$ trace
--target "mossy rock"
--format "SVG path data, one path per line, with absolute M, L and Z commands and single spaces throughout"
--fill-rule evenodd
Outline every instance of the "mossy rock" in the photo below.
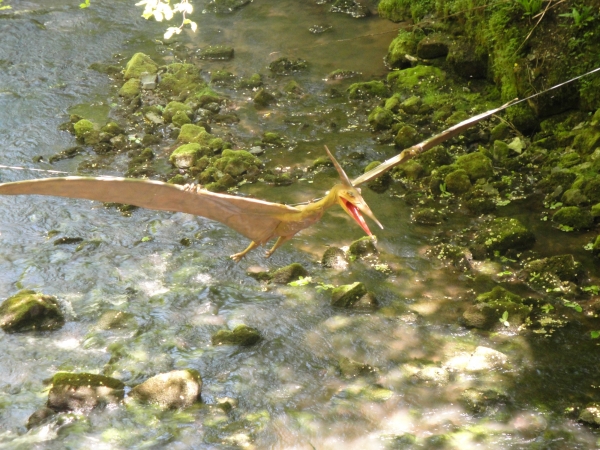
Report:
M 0 306 L 0 327 L 6 332 L 42 331 L 59 329 L 64 325 L 65 319 L 63 314 L 60 309 L 57 301 L 55 297 L 37 293 L 31 290 L 22 290 L 13 296 L 5 300 Z
M 409 148 L 413 145 L 417 144 L 419 140 L 419 136 L 417 130 L 413 127 L 409 125 L 405 125 L 400 128 L 395 137 L 394 142 L 397 147 L 403 149 Z
M 386 19 L 390 20 L 394 22 L 400 22 L 405 21 L 411 19 L 410 3 L 396 0 L 381 0 L 378 5 L 378 13 L 380 17 Z
M 103 405 L 120 403 L 124 397 L 124 383 L 114 378 L 90 373 L 58 373 L 53 376 L 51 383 L 53 387 L 49 390 L 47 407 L 55 411 L 72 411 L 87 410 Z
M 139 95 L 141 91 L 141 86 L 139 78 L 131 78 L 125 82 L 119 91 L 119 96 L 123 97 L 126 99 L 130 99 Z
M 286 75 L 295 72 L 306 70 L 308 66 L 307 62 L 305 60 L 299 59 L 293 61 L 286 57 L 282 57 L 274 61 L 269 64 L 269 69 L 275 74 L 282 75 Z
M 594 221 L 590 211 L 576 206 L 568 206 L 560 209 L 554 214 L 552 220 L 560 225 L 571 227 L 575 230 L 588 229 L 592 227 Z
M 445 80 L 447 74 L 442 70 L 433 66 L 428 66 L 420 65 L 415 67 L 414 67 L 392 72 L 388 74 L 387 79 L 388 83 L 392 86 L 394 91 L 404 92 L 409 91 L 419 86 L 435 86 Z
M 465 170 L 461 169 L 457 169 L 446 176 L 444 180 L 446 186 L 446 190 L 450 193 L 460 195 L 468 191 L 471 187 L 471 182 L 468 174 Z
M 423 103 L 421 97 L 417 96 L 412 96 L 404 100 L 400 105 L 400 109 L 406 113 L 410 115 L 418 114 L 420 111 Z
M 209 133 L 202 127 L 197 125 L 191 124 L 184 124 L 181 128 L 177 138 L 177 143 L 187 143 L 206 144 L 210 142 L 215 137 Z
M 341 248 L 335 247 L 329 247 L 324 253 L 321 259 L 321 264 L 325 267 L 337 269 L 345 269 L 348 264 L 348 259 L 346 258 L 346 254 Z
M 569 206 L 581 206 L 589 204 L 589 198 L 582 193 L 580 189 L 567 189 L 563 194 L 561 201 L 564 205 Z
M 194 143 L 185 144 L 177 148 L 170 156 L 169 161 L 178 168 L 183 169 L 187 169 L 193 166 L 200 157 L 206 154 L 205 148 L 210 152 L 210 148 Z
M 432 171 L 437 168 L 444 165 L 448 165 L 452 163 L 452 158 L 446 149 L 442 146 L 436 146 L 419 155 L 419 156 L 414 159 L 424 168 L 424 170 L 428 176 Z
M 519 103 L 507 109 L 506 112 L 507 119 L 512 123 L 517 130 L 524 134 L 529 134 L 539 130 L 540 126 L 538 117 L 533 109 L 528 105 L 524 103 Z
M 517 219 L 504 217 L 505 218 L 497 218 L 493 220 L 484 228 L 479 233 L 476 239 L 475 243 L 482 246 L 487 254 L 491 254 L 495 251 L 499 251 L 502 254 L 509 250 L 526 250 L 532 248 L 535 242 L 535 235 L 530 231 Z
M 481 178 L 486 179 L 493 175 L 493 170 L 492 161 L 487 156 L 480 152 L 474 152 L 458 157 L 455 163 L 458 168 L 465 170 L 472 182 L 474 182 Z
M 445 61 L 452 71 L 463 78 L 468 79 L 480 79 L 487 77 L 488 67 L 488 55 L 484 48 L 480 48 L 474 47 L 472 43 L 465 39 L 458 38 L 453 40 L 449 48 L 448 54 Z
M 94 145 L 100 143 L 100 133 L 95 124 L 90 121 L 86 119 L 81 119 L 74 124 L 74 129 L 76 137 L 79 141 L 84 143 L 87 145 Z
M 308 272 L 301 264 L 297 263 L 293 263 L 275 271 L 271 276 L 271 282 L 279 284 L 286 284 L 304 277 L 308 276 Z
M 263 167 L 261 161 L 249 152 L 244 150 L 228 150 L 223 150 L 221 157 L 214 162 L 214 167 L 222 172 L 231 176 L 234 178 L 239 177 L 253 168 Z
M 198 371 L 194 369 L 187 369 L 183 370 L 177 370 L 166 373 L 159 374 L 134 387 L 128 396 L 140 402 L 156 404 L 163 409 L 170 409 L 185 408 L 191 406 L 200 400 L 202 384 L 202 380 Z
M 238 87 L 241 88 L 252 89 L 256 89 L 262 86 L 263 84 L 262 78 L 260 74 L 256 73 L 249 77 L 240 79 L 238 83 Z
M 384 60 L 387 66 L 392 69 L 403 69 L 411 67 L 411 62 L 406 57 L 406 55 L 415 55 L 418 40 L 413 32 L 402 29 L 399 32 L 397 37 L 393 39 L 389 46 L 387 55 L 386 55 Z
M 578 133 L 573 142 L 573 148 L 583 155 L 587 155 L 593 153 L 594 150 L 600 146 L 600 130 L 590 127 L 589 128 L 585 128 Z
M 193 93 L 196 97 L 206 86 L 199 69 L 194 64 L 174 63 L 167 66 L 167 71 L 161 77 L 159 84 L 159 89 L 170 93 L 175 96 L 188 97 Z
M 368 188 L 377 193 L 382 193 L 386 191 L 389 187 L 392 181 L 392 177 L 389 172 L 385 172 L 373 180 L 367 183 Z M 364 170 L 364 173 L 366 173 L 380 165 L 382 163 L 379 161 L 373 161 L 367 165 Z
M 388 109 L 378 106 L 369 114 L 368 119 L 369 124 L 376 130 L 382 130 L 390 128 L 394 120 L 394 114 Z
M 449 50 L 448 38 L 444 35 L 440 33 L 432 33 L 422 38 L 417 45 L 417 57 L 425 59 L 432 59 L 444 57 L 448 54 Z
M 211 84 L 224 85 L 232 84 L 235 80 L 235 76 L 231 72 L 222 70 L 217 70 L 213 72 L 212 71 L 210 80 Z
M 148 55 L 141 53 L 135 53 L 126 65 L 124 75 L 124 79 L 127 80 L 134 78 L 139 79 L 144 72 L 151 74 L 155 74 L 158 70 L 158 66 Z
M 193 115 L 192 108 L 188 105 L 181 102 L 176 101 L 172 101 L 167 104 L 163 112 L 162 116 L 164 120 L 168 123 L 172 122 L 173 118 L 179 113 L 183 113 L 190 119 Z
M 568 189 L 573 183 L 578 176 L 573 172 L 568 170 L 558 170 L 560 171 L 555 171 L 541 180 L 538 184 L 538 186 L 543 192 L 547 193 L 552 192 L 560 186 L 564 190 Z
M 444 214 L 441 212 L 432 208 L 419 208 L 414 211 L 413 217 L 413 221 L 418 224 L 423 225 L 427 225 L 431 226 L 438 225 L 442 223 L 444 219 Z
M 388 93 L 388 89 L 384 83 L 380 81 L 371 81 L 367 82 L 362 82 L 351 84 L 347 90 L 350 99 L 360 99 L 372 97 L 378 97 L 383 98 L 387 97 Z
M 595 203 L 600 202 L 600 175 L 586 181 L 582 189 L 583 194 L 592 202 Z
M 211 340 L 213 345 L 231 345 L 250 346 L 255 344 L 260 341 L 261 337 L 259 332 L 254 328 L 242 324 L 237 326 L 232 330 L 220 330 L 212 336 Z
M 349 248 L 348 253 L 351 257 L 358 258 L 366 257 L 367 256 L 379 253 L 375 245 L 373 238 L 365 236 L 353 242 L 352 243 Z
M 482 302 L 472 305 L 463 313 L 462 320 L 463 324 L 470 328 L 476 328 L 485 330 L 500 329 L 505 326 L 501 320 L 505 312 L 508 313 L 507 322 L 513 326 L 520 326 L 525 322 L 531 310 L 528 306 L 510 301 L 504 301 L 500 300 L 491 302 Z
M 279 148 L 283 147 L 287 144 L 287 140 L 283 137 L 277 133 L 273 132 L 265 132 L 261 140 L 262 143 L 268 146 L 275 147 L 279 147 Z
M 124 129 L 117 123 L 113 121 L 111 121 L 102 127 L 100 131 L 107 134 L 112 136 L 116 136 L 124 133 Z
M 192 122 L 190 118 L 185 112 L 181 111 L 177 111 L 171 120 L 171 123 L 177 127 L 180 128 L 185 125 Z
M 253 100 L 256 105 L 264 107 L 276 102 L 276 97 L 272 94 L 267 91 L 267 90 L 260 88 L 256 93 L 253 99 Z
M 410 160 L 405 163 L 399 166 L 393 171 L 394 177 L 403 176 L 410 180 L 416 180 L 420 178 L 425 174 L 425 170 L 419 162 L 415 160 Z
M 339 307 L 351 307 L 368 293 L 363 283 L 359 282 L 354 283 L 349 285 L 343 285 L 333 289 L 331 295 L 331 305 Z
M 563 255 L 558 255 L 546 258 L 535 260 L 528 263 L 524 267 L 527 272 L 532 273 L 544 274 L 548 273 L 557 276 L 562 281 L 568 281 L 577 282 L 578 279 L 582 272 L 582 267 L 581 263 L 577 262 L 572 254 L 567 254 Z
M 234 54 L 234 50 L 232 47 L 221 45 L 211 45 L 197 51 L 197 55 L 199 59 L 210 60 L 229 60 L 233 58 Z

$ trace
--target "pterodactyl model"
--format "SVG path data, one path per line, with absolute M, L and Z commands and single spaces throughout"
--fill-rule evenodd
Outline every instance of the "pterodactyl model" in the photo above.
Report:
M 382 228 L 361 195 L 358 185 L 376 178 L 388 170 L 453 137 L 485 118 L 507 107 L 507 105 L 491 110 L 462 122 L 425 141 L 406 150 L 352 181 L 347 176 L 326 146 L 326 150 L 340 176 L 341 180 L 320 200 L 303 205 L 293 206 L 211 192 L 194 185 L 175 185 L 158 181 L 112 177 L 84 177 L 72 176 L 20 181 L 0 184 L 0 195 L 11 195 L 34 194 L 129 204 L 149 209 L 188 213 L 218 221 L 237 231 L 251 240 L 250 245 L 244 250 L 231 256 L 237 263 L 251 250 L 277 237 L 274 246 L 266 252 L 266 258 L 301 230 L 320 220 L 327 209 L 338 204 L 351 216 L 368 235 L 372 235 L 361 213 L 365 214 Z

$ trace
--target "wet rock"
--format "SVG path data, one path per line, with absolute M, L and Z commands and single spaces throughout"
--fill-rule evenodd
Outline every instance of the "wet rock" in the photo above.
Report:
M 496 370 L 506 368 L 508 363 L 508 357 L 503 353 L 487 347 L 479 346 L 475 350 L 475 351 L 471 356 L 466 366 L 466 370 L 472 372 Z
M 309 27 L 309 31 L 313 34 L 321 34 L 328 31 L 332 30 L 332 25 L 326 24 L 316 24 Z
M 354 0 L 335 0 L 331 8 L 331 12 L 338 12 L 348 14 L 355 18 L 363 18 L 369 16 L 370 14 L 368 7 Z
M 590 403 L 582 410 L 578 418 L 579 421 L 592 425 L 596 426 L 600 426 L 600 404 L 596 403 Z
M 221 70 L 217 70 L 213 72 L 212 71 L 210 80 L 211 84 L 216 85 L 222 85 L 220 86 L 231 85 L 235 81 L 235 77 L 232 72 Z
M 589 128 L 585 128 L 578 133 L 573 142 L 573 148 L 581 154 L 585 155 L 590 154 L 597 148 L 600 146 L 600 130 L 591 127 Z
M 181 129 L 177 138 L 177 143 L 188 143 L 205 144 L 210 142 L 214 137 L 209 133 L 202 127 L 197 125 L 191 124 L 184 124 Z
M 348 265 L 348 261 L 345 253 L 341 248 L 335 247 L 329 247 L 324 253 L 321 260 L 322 265 L 325 267 L 337 269 L 345 269 Z
M 144 72 L 145 73 L 142 73 L 140 78 L 141 88 L 144 90 L 152 90 L 156 89 L 157 85 L 157 80 L 158 82 L 157 76 L 154 72 L 152 74 Z
M 567 189 L 563 194 L 561 200 L 564 205 L 569 206 L 581 206 L 585 205 L 589 203 L 588 197 L 583 194 L 580 189 Z
M 0 327 L 6 332 L 19 332 L 39 330 L 39 331 L 54 330 L 60 328 L 64 325 L 65 319 L 63 314 L 60 309 L 57 301 L 55 297 L 37 293 L 31 290 L 21 290 L 18 293 L 4 301 L 0 306 Z
M 276 102 L 276 97 L 272 94 L 268 92 L 264 89 L 259 89 L 255 95 L 253 99 L 254 103 L 259 106 L 263 107 Z
M 130 328 L 133 329 L 137 327 L 137 322 L 134 315 L 123 311 L 111 310 L 106 310 L 100 317 L 96 325 L 98 329 L 103 330 L 110 330 Z
M 425 59 L 431 59 L 443 57 L 447 55 L 449 51 L 449 47 L 446 38 L 439 33 L 433 33 L 420 40 L 417 46 L 417 57 Z
M 347 378 L 353 378 L 359 376 L 363 376 L 368 375 L 374 372 L 374 368 L 367 364 L 361 363 L 346 357 L 339 358 L 339 365 L 340 371 L 343 376 Z
M 175 113 L 176 114 L 172 117 L 171 121 L 173 125 L 179 128 L 186 124 L 190 124 L 191 120 L 189 116 L 183 111 L 179 111 Z
M 158 65 L 148 56 L 142 53 L 135 53 L 126 65 L 124 75 L 124 79 L 127 80 L 134 78 L 139 79 L 144 72 L 148 74 L 156 74 L 158 69 Z
M 130 397 L 142 402 L 156 404 L 163 409 L 187 408 L 200 400 L 202 384 L 202 380 L 199 372 L 193 369 L 172 371 L 167 373 L 159 374 L 134 387 L 130 393 Z
M 371 97 L 379 97 L 383 98 L 387 97 L 388 93 L 388 89 L 383 82 L 379 81 L 371 81 L 367 82 L 362 82 L 351 84 L 347 90 L 350 99 L 359 99 Z
M 458 169 L 446 175 L 444 181 L 446 188 L 447 192 L 455 194 L 460 195 L 468 191 L 472 187 L 471 183 L 470 178 L 468 174 L 464 169 Z
M 354 284 L 340 286 L 332 290 L 331 299 L 331 305 L 339 307 L 351 307 L 368 293 L 363 283 L 359 282 L 352 283 Z
M 118 403 L 122 401 L 124 397 L 124 384 L 119 380 L 105 376 L 87 373 L 57 373 L 52 379 L 52 387 L 49 392 L 47 406 L 54 411 L 67 411 L 88 410 L 100 406 Z
M 177 148 L 170 156 L 169 160 L 172 164 L 178 168 L 183 169 L 187 169 L 193 166 L 200 157 L 204 155 L 204 147 L 199 144 L 193 143 L 189 144 L 185 144 Z
M 476 304 L 469 307 L 463 314 L 463 323 L 465 326 L 487 330 L 500 328 L 506 326 L 505 322 L 514 327 L 522 326 L 526 320 L 531 311 L 531 307 L 523 304 L 523 299 L 519 296 L 497 285 L 490 291 L 478 296 L 476 300 Z M 508 314 L 507 318 L 502 320 L 504 314 Z
M 481 178 L 486 179 L 493 175 L 492 161 L 487 156 L 480 152 L 474 152 L 469 154 L 461 156 L 456 159 L 456 166 L 461 169 L 464 169 L 467 173 L 472 182 L 474 182 Z
M 273 132 L 264 132 L 261 142 L 266 146 L 274 147 L 279 148 L 283 147 L 287 145 L 287 140 L 283 137 L 277 133 Z
M 45 407 L 43 407 L 33 413 L 28 419 L 26 426 L 28 430 L 43 424 L 56 414 L 55 410 Z
M 412 15 L 410 9 L 410 4 L 406 3 L 399 2 L 396 0 L 381 0 L 378 5 L 378 14 L 383 18 L 390 20 L 394 22 L 400 22 L 412 19 Z
M 197 55 L 199 59 L 210 60 L 229 60 L 233 58 L 234 54 L 234 48 L 222 45 L 211 45 L 197 51 Z
M 558 276 L 561 281 L 572 281 L 576 282 L 581 274 L 582 270 L 582 265 L 570 254 L 566 254 L 564 255 L 558 255 L 532 261 L 525 265 L 525 270 L 531 273 L 535 272 L 540 273 L 550 273 Z
M 437 225 L 441 224 L 444 219 L 443 213 L 432 208 L 419 208 L 414 211 L 413 217 L 413 221 L 418 224 L 423 225 Z
M 394 114 L 388 109 L 378 106 L 369 114 L 368 119 L 369 124 L 376 130 L 382 130 L 390 128 L 394 120 Z
M 250 3 L 253 0 L 211 0 L 206 7 L 206 10 L 209 11 L 220 14 L 226 14 L 231 13 L 240 8 Z
M 112 137 L 125 133 L 122 127 L 117 123 L 113 121 L 111 121 L 102 127 L 100 131 L 107 134 Z
M 84 147 L 80 146 L 75 146 L 64 150 L 49 157 L 48 162 L 51 164 L 62 160 L 74 158 L 76 156 L 80 154 L 84 151 Z
M 247 78 L 243 78 L 238 81 L 238 87 L 242 88 L 251 89 L 256 89 L 262 86 L 263 84 L 261 75 L 257 73 L 256 73 Z
M 120 89 L 118 94 L 126 99 L 130 99 L 139 95 L 141 91 L 141 86 L 139 78 L 132 78 L 127 80 Z
M 439 84 L 444 81 L 446 77 L 446 73 L 440 69 L 434 66 L 417 65 L 417 66 L 397 71 L 390 72 L 387 78 L 388 84 L 392 87 L 395 92 L 407 92 L 418 87 L 424 88 L 429 87 L 436 89 Z
M 372 255 L 378 253 L 374 240 L 370 236 L 365 236 L 357 240 L 352 243 L 349 248 L 348 253 L 351 257 L 357 258 L 361 258 Z
M 177 101 L 172 101 L 167 104 L 162 114 L 162 118 L 168 123 L 172 122 L 173 118 L 179 113 L 183 113 L 189 118 L 193 117 L 193 112 L 192 108 L 188 105 Z
M 394 142 L 397 147 L 401 149 L 406 149 L 419 142 L 419 138 L 417 130 L 413 127 L 409 125 L 403 125 L 398 131 L 394 139 Z
M 305 70 L 308 66 L 306 60 L 298 59 L 294 61 L 291 60 L 286 57 L 282 57 L 274 61 L 269 64 L 269 68 L 274 74 L 281 75 L 286 75 L 291 73 L 300 71 Z
M 482 250 L 484 254 L 493 254 L 494 251 L 498 251 L 503 254 L 510 250 L 526 250 L 531 248 L 535 242 L 535 235 L 530 231 L 517 219 L 504 217 L 505 218 L 497 218 L 493 220 L 484 228 L 479 232 L 475 240 L 475 245 L 470 248 L 474 255 L 480 255 Z
M 213 345 L 231 345 L 250 346 L 256 344 L 261 338 L 259 331 L 254 328 L 242 324 L 237 326 L 232 330 L 220 330 L 213 335 L 211 339 Z
M 160 90 L 182 98 L 186 98 L 188 101 L 193 100 L 201 102 L 203 96 L 207 95 L 211 97 L 215 95 L 212 91 L 206 89 L 206 84 L 203 79 L 199 68 L 192 64 L 174 63 L 167 66 L 166 72 L 162 74 L 159 83 Z
M 600 202 L 600 175 L 593 178 L 585 181 L 582 187 L 582 191 L 585 196 L 588 197 L 591 202 L 595 203 Z
M 444 386 L 449 382 L 450 378 L 450 374 L 446 369 L 432 365 L 428 365 L 419 370 L 410 377 L 414 382 L 421 383 L 428 385 L 439 386 Z
M 82 119 L 74 124 L 74 129 L 75 135 L 79 141 L 84 143 L 87 145 L 94 145 L 100 143 L 100 132 L 92 122 L 86 119 Z
M 341 80 L 345 79 L 354 78 L 360 75 L 360 73 L 358 72 L 348 70 L 340 69 L 336 69 L 328 74 L 326 77 L 327 80 Z
M 83 242 L 83 238 L 79 237 L 63 237 L 56 239 L 53 243 L 53 245 L 68 245 Z
M 472 44 L 464 39 L 455 39 L 450 46 L 446 60 L 446 62 L 453 72 L 462 77 L 468 79 L 476 78 L 478 79 L 487 77 L 487 54 L 483 51 L 474 48 Z
M 558 188 L 562 188 L 561 192 L 569 188 L 576 179 L 577 175 L 571 171 L 567 170 L 557 170 L 559 171 L 554 171 L 549 175 L 541 180 L 538 184 L 538 186 L 542 191 L 547 193 L 555 191 Z
M 460 396 L 459 401 L 465 408 L 465 409 L 474 414 L 484 414 L 488 415 L 498 410 L 498 408 L 505 406 L 509 400 L 507 396 L 493 389 L 482 390 L 473 388 L 464 390 Z
M 250 153 L 244 150 L 233 150 L 227 149 L 222 152 L 221 157 L 214 161 L 214 167 L 218 170 L 236 179 L 240 178 L 243 175 L 250 172 L 257 173 L 259 167 L 263 167 L 260 160 Z
M 308 276 L 308 272 L 300 263 L 294 263 L 287 266 L 281 268 L 272 273 L 271 280 L 273 283 L 282 284 L 287 284 L 300 278 Z
M 400 109 L 406 113 L 412 115 L 419 113 L 422 106 L 422 99 L 418 96 L 412 96 L 404 100 L 400 105 Z
M 390 172 L 385 172 L 373 180 L 368 182 L 367 186 L 373 191 L 379 193 L 386 192 L 392 182 L 392 177 Z M 367 165 L 364 170 L 364 174 L 374 169 L 382 163 L 379 161 L 373 161 Z
M 588 229 L 592 227 L 594 221 L 590 211 L 576 206 L 568 206 L 560 209 L 553 215 L 552 220 L 560 225 L 571 227 L 574 230 Z

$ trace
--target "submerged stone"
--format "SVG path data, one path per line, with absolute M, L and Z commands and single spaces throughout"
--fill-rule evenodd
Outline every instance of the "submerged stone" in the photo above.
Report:
M 118 403 L 122 401 L 124 397 L 124 389 L 125 385 L 119 380 L 101 375 L 86 373 L 57 373 L 52 379 L 52 387 L 49 392 L 47 406 L 54 411 L 65 411 L 88 410 L 100 406 Z
M 376 130 L 382 130 L 390 128 L 394 120 L 394 114 L 388 109 L 378 106 L 369 114 L 368 119 L 369 124 Z
M 420 208 L 415 210 L 413 217 L 414 222 L 423 225 L 437 225 L 441 224 L 444 219 L 444 214 L 432 208 Z
M 482 413 L 487 414 L 491 413 L 500 407 L 506 405 L 509 400 L 507 396 L 493 389 L 482 390 L 474 388 L 469 388 L 462 393 L 459 399 L 460 403 L 470 412 L 476 414 Z
M 582 265 L 570 254 L 563 255 L 558 255 L 546 258 L 535 260 L 530 262 L 525 265 L 525 270 L 531 274 L 536 273 L 543 277 L 543 275 L 548 273 L 557 276 L 562 281 L 569 281 L 576 282 L 578 279 L 582 271 Z
M 479 233 L 474 244 L 483 246 L 485 253 L 492 254 L 495 250 L 503 254 L 509 250 L 526 250 L 532 247 L 535 242 L 535 235 L 530 231 L 517 219 L 504 217 L 505 218 L 497 218 L 493 220 L 483 229 Z
M 379 253 L 375 245 L 373 237 L 365 236 L 353 242 L 352 242 L 349 248 L 348 253 L 355 258 L 359 258 Z
M 133 398 L 142 402 L 156 404 L 163 409 L 187 408 L 200 400 L 202 384 L 202 380 L 199 372 L 193 369 L 186 369 L 184 370 L 177 370 L 166 373 L 159 374 L 134 387 L 129 395 Z
M 409 125 L 403 125 L 398 131 L 394 139 L 394 142 L 397 147 L 401 149 L 405 149 L 410 147 L 418 143 L 419 138 L 417 130 L 413 127 Z
M 308 276 L 308 272 L 301 264 L 297 263 L 293 263 L 275 271 L 271 277 L 271 281 L 278 284 L 287 284 L 300 278 Z
M 465 170 L 472 182 L 482 178 L 487 179 L 493 175 L 492 161 L 487 156 L 480 152 L 475 152 L 458 157 L 455 164 L 461 169 Z
M 259 89 L 255 95 L 253 100 L 256 105 L 261 106 L 267 106 L 277 101 L 275 96 L 264 89 Z
M 274 73 L 280 75 L 285 75 L 294 72 L 305 70 L 308 66 L 306 60 L 298 59 L 294 61 L 291 60 L 286 57 L 282 57 L 274 61 L 269 64 L 269 69 Z
M 4 301 L 0 306 L 0 327 L 6 332 L 19 332 L 39 330 L 39 331 L 54 330 L 62 327 L 65 322 L 64 316 L 60 309 L 57 301 L 55 297 L 37 293 L 31 290 L 21 290 L 18 293 Z
M 324 253 L 321 259 L 321 264 L 325 267 L 337 269 L 345 269 L 348 265 L 348 261 L 345 253 L 341 248 L 335 247 L 329 247 Z
M 254 328 L 242 324 L 237 326 L 232 330 L 220 330 L 213 335 L 211 339 L 213 345 L 233 345 L 248 346 L 256 344 L 261 338 L 259 331 Z
M 367 295 L 367 290 L 363 283 L 359 282 L 352 283 L 354 284 L 340 286 L 332 290 L 331 299 L 331 305 L 339 307 L 351 307 L 364 296 Z
M 233 58 L 234 54 L 234 50 L 232 47 L 221 45 L 211 45 L 197 51 L 197 54 L 200 59 L 211 60 L 228 60 Z
M 141 86 L 139 78 L 131 78 L 125 82 L 119 91 L 119 96 L 123 97 L 126 99 L 130 99 L 140 94 L 141 90 Z
M 388 89 L 383 82 L 379 81 L 370 81 L 368 82 L 362 82 L 351 84 L 347 90 L 350 99 L 360 99 L 370 97 L 378 97 L 385 98 L 388 94 Z
M 92 122 L 86 119 L 81 119 L 74 124 L 74 128 L 75 134 L 78 140 L 88 145 L 94 145 L 100 143 L 100 132 Z
M 137 322 L 134 315 L 130 313 L 122 311 L 112 310 L 107 310 L 102 314 L 97 323 L 97 328 L 103 330 L 111 330 L 118 329 L 133 328 L 137 327 Z

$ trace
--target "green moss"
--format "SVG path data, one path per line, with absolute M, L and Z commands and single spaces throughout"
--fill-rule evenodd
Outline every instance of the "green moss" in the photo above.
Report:
M 250 153 L 244 150 L 224 150 L 221 157 L 215 161 L 214 166 L 219 170 L 234 177 L 238 177 L 248 171 L 252 167 L 262 167 L 262 164 L 260 160 Z
M 523 250 L 531 248 L 535 242 L 535 236 L 517 219 L 503 217 L 505 218 L 497 218 L 493 220 L 484 228 L 480 232 L 476 240 L 476 244 L 482 245 L 487 253 L 490 254 L 496 251 L 503 253 L 511 249 L 518 250 Z
M 407 99 L 403 101 L 399 108 L 407 114 L 418 114 L 420 109 L 423 102 L 419 96 L 413 95 L 412 97 L 408 97 Z
M 573 255 L 568 254 L 564 255 L 558 255 L 546 258 L 536 260 L 529 262 L 524 269 L 531 273 L 546 274 L 556 275 L 561 281 L 571 281 L 576 282 L 581 272 L 582 267 L 580 263 L 576 261 Z
M 88 145 L 93 145 L 99 143 L 100 139 L 100 133 L 92 122 L 86 119 L 82 119 L 74 124 L 74 128 L 75 134 L 78 140 L 83 142 Z
M 369 124 L 376 130 L 381 130 L 390 128 L 394 120 L 394 114 L 388 109 L 378 106 L 369 114 L 368 119 Z
M 124 132 L 120 125 L 113 121 L 111 121 L 101 128 L 101 131 L 108 134 L 112 136 L 117 136 L 115 135 L 123 134 Z
M 462 169 L 459 169 L 452 172 L 445 177 L 444 181 L 446 185 L 446 190 L 451 193 L 460 195 L 466 192 L 471 188 L 471 184 L 469 176 L 466 171 Z
M 234 52 L 234 48 L 222 45 L 211 45 L 198 50 L 198 56 L 200 59 L 211 60 L 228 60 L 233 58 Z
M 275 96 L 264 89 L 260 88 L 256 93 L 253 100 L 256 105 L 264 107 L 276 102 L 276 98 Z
M 580 189 L 567 189 L 564 193 L 561 199 L 562 203 L 567 206 L 580 206 L 585 205 L 589 203 L 589 199 L 582 193 Z
M 37 330 L 54 330 L 60 328 L 64 325 L 65 320 L 55 297 L 40 294 L 30 290 L 21 290 L 18 293 L 4 301 L 0 306 L 0 327 L 7 332 L 19 332 Z
M 59 372 L 52 377 L 51 384 L 54 386 L 67 386 L 76 387 L 95 386 L 93 387 L 105 386 L 114 389 L 122 389 L 125 387 L 124 383 L 117 379 L 101 375 L 86 373 L 75 373 Z
M 433 66 L 428 66 L 421 65 L 403 70 L 390 72 L 387 77 L 388 82 L 394 91 L 406 92 L 407 91 L 418 87 L 436 86 L 445 80 L 446 76 L 445 72 L 438 68 Z
M 560 208 L 553 216 L 553 221 L 561 225 L 572 227 L 574 230 L 589 229 L 593 224 L 593 218 L 590 211 L 574 206 Z
M 382 193 L 386 191 L 389 187 L 392 180 L 391 174 L 389 172 L 385 172 L 367 184 L 368 187 L 375 192 Z M 379 161 L 373 161 L 367 165 L 364 170 L 364 173 L 366 173 L 380 165 L 382 163 Z
M 590 201 L 595 203 L 600 202 L 600 176 L 598 176 L 586 181 L 583 185 L 582 192 Z
M 119 91 L 119 96 L 129 99 L 134 97 L 140 94 L 141 90 L 140 81 L 138 78 L 132 78 L 127 80 L 124 84 Z
M 331 297 L 331 305 L 339 307 L 351 307 L 355 303 L 360 300 L 360 298 L 367 294 L 366 288 L 363 283 L 359 282 L 354 283 L 349 285 L 343 285 L 336 288 L 332 290 Z
M 398 34 L 389 45 L 388 52 L 385 58 L 385 62 L 390 68 L 399 69 L 404 69 L 411 66 L 411 62 L 406 57 L 406 55 L 415 55 L 418 39 L 412 31 L 401 29 Z
M 180 128 L 181 127 L 186 124 L 190 124 L 191 120 L 189 116 L 183 111 L 177 111 L 173 116 L 171 120 L 171 121 L 175 126 Z
M 220 330 L 212 336 L 211 340 L 213 345 L 235 345 L 248 346 L 256 344 L 261 338 L 260 333 L 254 328 L 243 325 L 239 325 L 232 330 Z
M 378 252 L 374 242 L 373 238 L 369 236 L 365 236 L 353 242 L 352 242 L 348 250 L 348 254 L 352 257 L 357 258 L 364 257 L 373 254 L 377 254 Z
M 411 147 L 419 142 L 419 136 L 417 130 L 413 127 L 409 125 L 403 125 L 398 131 L 395 137 L 394 142 L 397 147 L 401 149 L 405 149 Z
M 124 76 L 125 79 L 128 80 L 132 78 L 140 78 L 142 73 L 145 72 L 152 74 L 156 73 L 158 69 L 158 65 L 148 56 L 142 53 L 135 53 L 126 65 Z
M 458 157 L 455 162 L 456 166 L 466 171 L 469 177 L 473 182 L 481 178 L 486 179 L 493 175 L 492 161 L 481 152 L 475 152 Z
M 263 135 L 261 142 L 266 145 L 274 147 L 282 147 L 286 145 L 286 139 L 278 134 L 279 133 L 271 132 L 265 132 Z
M 242 78 L 238 83 L 238 87 L 243 88 L 251 89 L 255 89 L 261 87 L 263 84 L 262 79 L 260 74 L 256 73 L 247 78 Z
M 370 81 L 368 82 L 361 82 L 350 85 L 347 91 L 350 99 L 359 99 L 371 97 L 380 97 L 382 98 L 388 96 L 388 89 L 384 83 L 380 81 Z
M 452 162 L 452 158 L 448 152 L 444 147 L 440 146 L 436 146 L 425 152 L 420 155 L 414 160 L 421 164 L 426 173 L 426 174 L 430 174 L 433 170 L 443 165 L 447 165 Z
M 206 84 L 202 78 L 199 68 L 192 64 L 174 63 L 167 66 L 167 71 L 161 77 L 159 84 L 159 89 L 183 97 L 189 97 L 193 94 L 195 95 L 206 87 Z
M 200 157 L 205 155 L 207 147 L 196 143 L 188 143 L 190 144 L 185 144 L 177 148 L 170 156 L 169 161 L 174 165 L 179 168 L 188 168 L 194 165 Z
M 162 117 L 167 123 L 171 122 L 176 114 L 181 113 L 185 114 L 189 118 L 193 117 L 193 112 L 190 106 L 178 101 L 172 101 L 167 104 L 163 112 Z
M 577 176 L 574 172 L 566 170 L 562 170 L 560 171 L 555 171 L 540 181 L 538 187 L 544 192 L 548 193 L 553 191 L 560 186 L 564 189 L 568 189 L 573 183 L 577 177 Z
M 231 72 L 222 70 L 217 70 L 212 72 L 210 80 L 212 84 L 224 85 L 233 83 L 235 79 L 234 75 Z
M 297 263 L 293 263 L 274 271 L 270 278 L 272 282 L 280 284 L 287 284 L 300 278 L 308 276 L 308 272 L 301 264 Z
M 214 137 L 203 128 L 203 127 L 192 124 L 184 124 L 181 128 L 180 132 L 177 138 L 177 142 L 182 143 L 187 143 L 206 144 L 210 142 Z

